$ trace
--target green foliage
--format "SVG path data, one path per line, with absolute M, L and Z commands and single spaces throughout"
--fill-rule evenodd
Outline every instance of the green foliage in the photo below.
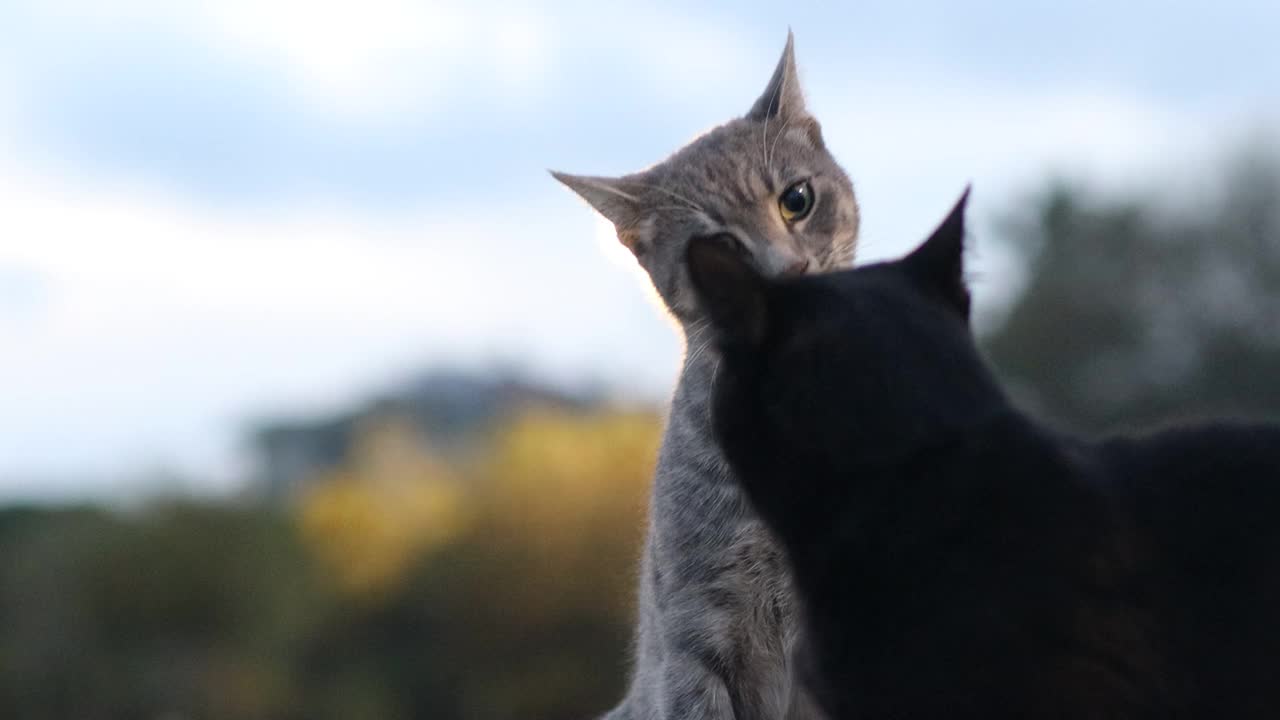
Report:
M 344 465 L 319 477 L 291 512 L 223 505 L 169 502 L 134 511 L 12 509 L 0 512 L 0 714 L 29 720 L 179 717 L 202 719 L 397 719 L 582 718 L 603 710 L 620 695 L 632 618 L 631 597 L 647 488 L 658 441 L 659 421 L 653 413 L 557 413 L 524 414 L 500 428 L 476 458 L 445 463 L 413 440 L 393 417 L 363 429 Z
M 176 718 L 219 720 L 576 719 L 595 715 L 620 697 L 633 618 L 632 593 L 660 424 L 652 413 L 588 412 L 561 404 L 554 410 L 526 412 L 465 446 L 474 451 L 442 454 L 422 439 L 421 422 L 391 413 L 350 423 L 335 464 L 305 482 L 288 510 L 186 502 L 157 504 L 135 511 L 16 508 L 0 511 L 0 716 L 26 720 Z M 1093 430 L 1213 411 L 1280 417 L 1280 192 L 1280 158 L 1254 150 L 1232 165 L 1217 193 L 1181 207 L 1142 200 L 1100 201 L 1077 189 L 1055 186 L 1010 226 L 1009 237 L 1027 258 L 1028 288 L 984 346 L 1022 399 L 1063 422 Z
M 1101 201 L 1078 189 L 1054 185 L 1031 210 L 1011 222 L 1007 238 L 1027 256 L 1030 280 L 1002 327 L 984 339 L 990 356 L 1024 403 L 1069 426 L 1097 432 L 1215 414 L 1280 418 L 1280 298 L 1280 155 L 1262 145 L 1248 147 L 1230 163 L 1217 184 L 1201 183 L 1214 189 L 1188 201 L 1128 199 Z
M 308 585 L 309 559 L 283 519 L 253 511 L 174 504 L 153 507 L 135 517 L 88 511 L 29 513 L 0 545 L 5 571 L 0 579 L 0 706 L 7 716 L 30 718 L 138 718 L 168 711 L 195 717 L 282 717 L 302 690 L 285 659 L 297 653 L 303 632 L 318 620 L 317 596 Z

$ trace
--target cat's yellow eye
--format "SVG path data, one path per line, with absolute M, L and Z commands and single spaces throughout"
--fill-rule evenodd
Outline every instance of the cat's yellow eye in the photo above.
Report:
M 814 204 L 814 194 L 808 181 L 800 181 L 789 186 L 779 197 L 778 203 L 782 218 L 787 222 L 797 222 L 808 215 Z

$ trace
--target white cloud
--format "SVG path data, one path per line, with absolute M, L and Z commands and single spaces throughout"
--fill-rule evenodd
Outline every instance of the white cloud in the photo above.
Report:
M 748 88 L 748 94 L 733 101 L 739 104 L 720 121 L 745 113 L 766 85 L 784 46 L 785 36 L 779 32 L 775 46 L 756 47 L 745 41 L 742 34 L 723 22 L 697 17 L 684 18 L 678 23 L 671 22 L 670 10 L 646 9 L 636 6 L 612 16 L 608 21 L 626 29 L 602 36 L 609 43 L 593 52 L 620 57 L 624 64 L 644 70 L 635 77 L 619 78 L 620 82 L 643 84 L 647 95 L 686 101 L 720 96 L 726 89 Z
M 679 353 L 676 338 L 660 314 L 645 301 L 632 270 L 608 259 L 595 243 L 593 217 L 568 200 L 552 211 L 508 205 L 499 217 L 488 207 L 445 215 L 430 210 L 389 218 L 318 206 L 296 207 L 262 216 L 227 214 L 149 192 L 82 185 L 1 166 L 0 265 L 28 269 L 46 285 L 33 322 L 0 323 L 0 346 L 23 349 L 0 357 L 0 495 L 22 470 L 50 473 L 117 473 L 161 462 L 204 470 L 230 467 L 236 437 L 250 413 L 310 410 L 356 401 L 394 377 L 429 362 L 480 362 L 506 356 L 563 379 L 609 379 L 658 398 L 671 381 Z
M 315 3 L 304 0 L 208 0 L 196 6 L 195 25 L 215 38 L 232 55 L 261 55 L 295 79 L 303 93 L 325 109 L 365 119 L 423 109 L 447 96 L 469 92 L 490 93 L 489 99 L 499 101 L 527 96 L 542 85 L 550 59 L 546 26 L 541 17 L 521 7 L 481 7 L 476 4 L 427 2 L 420 0 L 362 0 L 358 2 Z
M 36 321 L 0 325 L 0 346 L 24 349 L 0 358 L 0 493 L 5 492 L 4 473 L 26 468 L 72 472 L 96 467 L 122 471 L 164 459 L 201 468 L 225 466 L 242 420 L 253 411 L 337 405 L 428 359 L 465 361 L 505 354 L 567 377 L 608 377 L 661 397 L 672 379 L 679 348 L 674 334 L 648 301 L 633 263 L 601 221 L 564 193 L 545 209 L 491 197 L 503 207 L 424 209 L 390 218 L 322 204 L 277 209 L 264 215 L 227 214 L 148 190 L 90 185 L 0 164 L 0 264 L 23 268 L 46 284 Z M 1037 97 L 914 94 L 873 86 L 860 95 L 877 101 L 840 106 L 817 83 L 809 90 L 830 142 L 857 182 L 865 211 L 864 260 L 895 255 L 925 235 L 968 179 L 977 182 L 975 213 L 980 231 L 1014 191 L 1056 164 L 1098 178 L 1142 177 L 1165 157 L 1184 157 L 1203 137 L 1200 119 L 1125 98 L 1068 94 Z M 980 302 L 988 309 L 1017 285 L 1009 259 L 979 235 Z
M 661 396 L 672 378 L 679 348 L 666 320 L 648 304 L 632 262 L 598 219 L 564 193 L 524 199 L 487 196 L 483 208 L 428 208 L 394 217 L 318 203 L 235 214 L 147 189 L 81 182 L 13 165 L 4 125 L 12 85 L 23 62 L 0 62 L 0 268 L 9 265 L 44 286 L 18 323 L 0 314 L 0 347 L 22 350 L 0 355 L 0 496 L 14 470 L 113 473 L 168 459 L 205 469 L 225 461 L 243 417 L 254 411 L 339 404 L 426 360 L 469 360 L 502 353 L 569 377 L 604 376 Z M 80 39 L 103 33 L 175 33 L 238 64 L 288 78 L 317 110 L 375 123 L 470 92 L 506 102 L 536 94 L 558 57 L 588 57 L 616 76 L 616 89 L 678 108 L 690 129 L 745 111 L 767 78 L 784 39 L 754 48 L 728 25 L 648 10 L 587 9 L 552 22 L 534 11 L 380 0 L 349 4 L 201 0 L 197 2 L 48 0 L 30 7 L 61 34 L 32 36 L 56 52 L 75 50 Z M 864 211 L 864 260 L 896 255 L 924 236 L 970 179 L 976 183 L 974 215 L 983 280 L 976 295 L 987 308 L 1017 285 L 1008 257 L 987 241 L 991 215 L 1051 167 L 1116 184 L 1143 179 L 1216 143 L 1224 118 L 1198 115 L 1122 93 L 994 91 L 984 84 L 873 75 L 807 55 L 800 37 L 800 58 L 810 99 L 831 145 L 857 184 Z M 644 138 L 647 117 L 620 119 L 618 138 Z M 582 87 L 578 103 L 620 96 Z
M 418 0 L 361 0 L 357 2 L 308 2 L 304 0 L 191 0 L 184 2 L 137 0 L 103 3 L 92 0 L 48 0 L 25 8 L 52 43 L 74 49 L 95 38 L 115 34 L 181 37 L 238 63 L 249 63 L 287 78 L 291 89 L 319 110 L 359 121 L 392 121 L 400 114 L 427 109 L 447 96 L 467 92 L 490 93 L 490 101 L 525 96 L 542 83 L 549 60 L 545 22 L 520 7 L 483 7 L 466 3 L 443 3 Z
M 447 80 L 446 68 L 464 55 L 477 30 L 476 21 L 455 7 L 405 0 L 364 0 L 358 3 L 318 3 L 301 0 L 217 0 L 198 4 L 193 23 L 233 54 L 262 56 L 287 71 L 307 96 L 345 113 L 382 112 L 413 98 L 422 102 L 438 92 Z

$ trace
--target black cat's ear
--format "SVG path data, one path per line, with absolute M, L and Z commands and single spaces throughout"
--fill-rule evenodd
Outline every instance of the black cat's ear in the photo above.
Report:
M 805 112 L 804 98 L 799 82 L 794 53 L 793 35 L 789 29 L 785 48 L 768 85 L 746 116 L 749 119 L 759 121 L 778 117 L 793 118 Z
M 702 310 L 706 313 L 721 345 L 757 346 L 764 340 L 768 312 L 766 300 L 767 281 L 749 262 L 735 240 L 731 236 L 717 235 L 692 239 L 686 250 L 686 263 L 688 274 Z
M 555 171 L 549 171 L 554 178 L 575 192 L 584 199 L 597 211 L 621 230 L 633 226 L 639 221 L 643 206 L 641 200 L 632 192 L 626 179 L 594 176 L 581 176 Z
M 965 212 L 971 188 L 967 186 L 960 198 L 946 218 L 927 240 L 901 262 L 909 273 L 953 307 L 967 320 L 970 314 L 971 299 L 964 277 L 965 225 Z

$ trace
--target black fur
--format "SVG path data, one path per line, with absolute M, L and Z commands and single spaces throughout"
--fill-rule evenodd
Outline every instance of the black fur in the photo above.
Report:
M 832 718 L 1280 718 L 1280 427 L 1219 424 L 1172 430 L 1145 437 L 1088 441 L 1051 432 L 1012 407 L 975 347 L 968 323 L 969 297 L 963 281 L 964 199 L 922 247 L 903 260 L 837 273 L 782 280 L 766 280 L 729 244 L 715 237 L 694 241 L 688 250 L 689 273 L 716 331 L 721 354 L 714 399 L 715 432 L 740 482 L 787 552 L 805 609 L 804 676 Z

